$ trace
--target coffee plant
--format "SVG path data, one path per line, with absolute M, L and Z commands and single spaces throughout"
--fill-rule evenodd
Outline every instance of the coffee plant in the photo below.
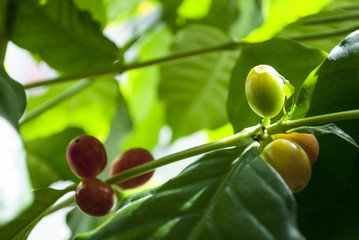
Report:
M 359 160 L 358 155 L 359 121 L 359 3 L 355 0 L 204 0 L 0 0 L 0 191 L 0 239 L 27 239 L 43 217 L 67 209 L 66 223 L 71 232 L 70 239 L 172 239 L 219 239 L 276 239 L 353 240 L 359 237 Z M 10 45 L 20 47 L 39 64 L 45 64 L 55 72 L 53 77 L 42 77 L 30 82 L 21 81 L 9 70 L 7 60 L 11 56 Z M 129 163 L 126 169 L 109 174 L 111 160 L 130 149 L 145 149 L 154 160 Z M 66 158 L 67 147 L 79 136 L 92 136 L 105 146 L 97 157 L 95 146 L 90 144 L 80 147 L 82 153 Z M 183 170 L 164 183 L 160 183 L 157 169 L 191 157 L 197 158 Z M 196 132 L 206 136 L 208 140 L 168 154 L 161 151 L 193 137 Z M 308 133 L 316 147 L 312 153 L 298 140 L 287 138 L 292 133 Z M 305 166 L 303 181 L 290 186 L 287 179 L 302 179 L 294 166 L 299 158 Z M 129 190 L 121 184 L 146 175 L 152 177 L 144 186 L 131 185 Z M 25 66 L 19 62 L 16 72 L 25 72 Z M 283 154 L 284 148 L 292 149 L 293 145 L 300 156 L 291 151 Z M 67 183 L 63 188 L 53 187 L 59 183 Z M 270 149 L 279 142 L 276 149 Z

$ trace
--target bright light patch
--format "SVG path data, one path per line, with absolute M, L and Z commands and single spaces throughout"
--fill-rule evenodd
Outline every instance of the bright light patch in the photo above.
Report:
M 211 0 L 184 0 L 180 6 L 177 10 L 177 14 L 181 17 L 189 19 L 199 19 L 204 17 L 207 15 L 211 5 Z
M 30 192 L 30 186 L 27 172 L 25 159 L 26 159 L 25 153 L 21 139 L 18 133 L 10 123 L 2 117 L 0 116 L 0 174 L 0 210 L 1 214 L 0 219 L 0 225 L 1 225 L 11 220 L 21 212 L 32 200 L 32 196 Z

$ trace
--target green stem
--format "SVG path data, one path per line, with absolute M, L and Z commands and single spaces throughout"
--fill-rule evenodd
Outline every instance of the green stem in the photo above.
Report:
M 292 36 L 291 38 L 298 41 L 304 41 L 320 39 L 333 37 L 334 36 L 342 35 L 350 33 L 358 29 L 359 27 L 359 26 L 353 26 L 351 27 L 343 28 L 336 30 L 326 31 L 310 33 L 296 36 Z
M 119 183 L 153 170 L 156 168 L 175 162 L 183 159 L 215 150 L 228 147 L 243 146 L 255 141 L 251 138 L 263 130 L 259 123 L 258 125 L 245 129 L 241 132 L 215 142 L 205 144 L 185 150 L 160 158 L 156 160 L 124 171 L 108 179 L 106 182 L 110 184 L 114 184 Z M 359 109 L 340 112 L 315 116 L 296 120 L 287 120 L 270 125 L 266 129 L 269 135 L 285 132 L 290 129 L 302 126 L 315 125 L 338 121 L 355 119 L 359 119 Z M 74 198 L 72 197 L 49 209 L 48 214 L 52 213 L 64 207 L 70 206 L 73 204 Z M 75 189 L 75 185 L 68 187 L 73 190 Z
M 127 71 L 130 70 L 144 67 L 152 65 L 159 64 L 166 62 L 177 60 L 181 59 L 195 56 L 203 54 L 226 50 L 235 50 L 242 46 L 247 45 L 250 43 L 230 41 L 231 42 L 215 46 L 186 52 L 174 54 L 173 55 L 144 62 L 130 64 L 126 66 L 124 66 L 123 71 Z
M 205 153 L 211 151 L 228 147 L 243 146 L 253 141 L 251 137 L 257 133 L 261 130 L 261 126 L 259 125 L 253 127 L 245 129 L 241 132 L 215 142 L 205 144 L 184 150 L 167 156 L 163 157 L 151 162 L 138 166 L 122 172 L 105 181 L 110 184 L 113 184 L 127 180 L 153 170 L 159 167 L 181 160 L 190 157 Z
M 22 125 L 26 123 L 51 108 L 57 105 L 63 101 L 73 96 L 91 84 L 91 81 L 86 79 L 79 82 L 70 88 L 67 89 L 59 94 L 55 97 L 49 100 L 43 104 L 39 106 L 33 110 L 28 112 L 20 121 L 19 124 Z
M 354 13 L 340 14 L 336 15 L 332 15 L 323 17 L 319 17 L 307 20 L 304 22 L 302 23 L 306 25 L 318 24 L 322 24 L 334 22 L 339 22 L 351 20 L 359 18 L 359 13 L 355 12 Z
M 231 42 L 211 47 L 198 50 L 189 51 L 182 53 L 173 54 L 173 55 L 151 60 L 143 62 L 133 63 L 122 66 L 120 62 L 104 69 L 94 71 L 75 73 L 66 75 L 56 78 L 25 85 L 24 86 L 25 89 L 29 89 L 41 86 L 45 86 L 53 84 L 61 83 L 78 79 L 92 77 L 107 74 L 113 74 L 117 73 L 120 74 L 127 71 L 162 63 L 191 57 L 203 54 L 227 50 L 234 50 L 240 48 L 241 46 L 248 45 L 248 43 L 231 41 Z
M 291 129 L 296 128 L 302 126 L 310 126 L 328 123 L 329 122 L 334 122 L 338 121 L 355 119 L 359 119 L 359 108 L 354 110 L 345 111 L 333 113 L 320 115 L 311 117 L 304 118 L 296 120 L 286 120 L 282 122 L 278 122 L 274 124 L 267 127 L 267 133 L 270 135 L 285 132 Z
M 98 70 L 82 72 L 69 74 L 65 75 L 55 78 L 47 80 L 44 80 L 29 84 L 24 85 L 24 89 L 28 89 L 55 84 L 71 81 L 79 79 L 88 78 L 102 75 L 111 74 L 118 72 L 121 72 L 121 67 L 117 64 L 115 64 L 110 67 Z

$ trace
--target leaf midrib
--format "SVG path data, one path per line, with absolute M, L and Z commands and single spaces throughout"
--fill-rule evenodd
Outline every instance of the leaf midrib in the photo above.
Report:
M 185 121 L 181 121 L 182 125 L 188 122 L 187 118 L 188 119 L 190 119 L 191 114 L 197 109 L 199 104 L 203 101 L 204 97 L 209 95 L 210 92 L 215 85 L 215 84 L 218 80 L 218 77 L 225 64 L 224 64 L 227 60 L 229 55 L 230 54 L 225 52 L 220 54 L 221 55 L 215 67 L 211 73 L 209 78 L 204 87 L 196 96 L 193 100 L 189 107 L 187 109 L 184 114 L 184 119 L 186 119 Z

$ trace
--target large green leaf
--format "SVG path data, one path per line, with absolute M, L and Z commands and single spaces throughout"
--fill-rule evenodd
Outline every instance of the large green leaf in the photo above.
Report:
M 166 107 L 167 120 L 173 131 L 174 138 L 190 134 L 204 128 L 213 129 L 219 127 L 227 122 L 226 112 L 224 108 L 228 94 L 228 88 L 231 72 L 238 55 L 238 51 L 223 51 L 214 53 L 200 55 L 188 59 L 182 62 L 170 62 L 162 65 L 161 72 L 161 77 L 159 93 Z M 218 44 L 228 42 L 229 38 L 222 32 L 215 28 L 203 25 L 192 25 L 177 33 L 172 49 L 172 53 L 195 50 L 205 47 L 209 47 Z
M 306 44 L 320 48 L 326 51 L 330 51 L 335 46 L 349 33 L 359 28 L 359 12 L 357 0 L 335 0 L 322 11 L 316 14 L 305 17 L 287 26 L 283 31 L 279 33 L 279 36 L 289 37 L 300 41 Z
M 67 224 L 71 230 L 71 239 L 72 239 L 79 233 L 85 232 L 93 229 L 97 227 L 103 223 L 109 216 L 99 217 L 94 217 L 87 214 L 83 212 L 76 207 L 76 208 L 73 209 L 67 214 L 66 219 Z
M 262 64 L 271 65 L 293 85 L 296 89 L 298 91 L 302 83 L 310 72 L 325 59 L 325 54 L 317 49 L 303 45 L 291 40 L 276 38 L 265 42 L 254 44 L 244 47 L 233 71 L 230 84 L 229 95 L 227 105 L 228 115 L 236 133 L 244 128 L 260 122 L 262 120 L 250 108 L 246 100 L 244 87 L 246 78 L 251 68 L 257 65 Z
M 8 12 L 7 32 L 10 40 L 19 46 L 33 52 L 37 53 L 50 65 L 58 70 L 67 72 L 101 68 L 111 65 L 118 56 L 118 49 L 112 42 L 102 35 L 99 25 L 91 19 L 90 15 L 86 12 L 82 12 L 75 8 L 71 0 L 48 0 L 44 5 L 36 0 L 15 0 L 11 2 Z
M 3 64 L 0 67 L 0 150 L 0 210 L 0 226 L 11 220 L 24 210 L 32 201 L 32 195 L 30 192 L 31 185 L 29 181 L 28 174 L 26 167 L 26 154 L 21 137 L 18 131 L 18 121 L 24 110 L 26 103 L 26 99 L 24 90 L 22 86 L 8 76 L 4 69 Z
M 235 149 L 218 151 L 205 156 L 185 169 L 180 175 L 174 178 L 150 194 L 128 202 L 117 212 L 111 220 L 97 230 L 86 234 L 79 235 L 77 239 L 213 239 L 303 239 L 296 226 L 296 205 L 292 194 L 278 174 L 259 156 L 257 148 L 252 146 L 239 156 L 242 151 Z
M 91 84 L 85 88 L 81 88 L 81 92 L 74 91 L 75 95 L 71 96 L 48 109 L 40 115 L 26 122 L 21 125 L 21 133 L 25 139 L 31 139 L 42 138 L 60 132 L 69 127 L 78 127 L 83 129 L 87 133 L 105 139 L 109 133 L 111 124 L 119 98 L 118 99 L 119 89 L 117 81 L 110 77 L 101 77 L 93 80 Z M 84 86 L 80 84 L 67 83 L 59 85 L 52 86 L 41 91 L 37 91 L 29 92 L 29 97 L 27 113 L 30 113 L 43 106 L 71 87 Z
M 26 240 L 31 231 L 35 226 L 47 212 L 50 207 L 62 196 L 70 190 L 66 189 L 62 190 L 57 190 L 49 188 L 45 188 L 34 191 L 35 199 L 32 205 L 25 211 L 13 221 L 4 226 L 0 227 L 0 239 L 5 240 Z
M 359 97 L 357 93 L 359 88 L 358 66 L 359 62 L 359 31 L 357 31 L 352 33 L 348 36 L 330 52 L 327 59 L 323 62 L 321 66 L 311 73 L 305 81 L 300 91 L 297 102 L 292 113 L 292 119 L 296 119 L 301 117 L 347 110 L 358 109 L 359 107 Z
M 310 0 L 274 0 L 272 1 L 266 1 L 268 5 L 264 7 L 264 17 L 265 19 L 263 25 L 255 30 L 251 33 L 244 39 L 247 41 L 254 41 L 254 42 L 267 40 L 271 38 L 289 24 L 297 20 L 302 17 L 317 13 L 321 10 L 333 0 L 318 0 L 314 1 Z
M 79 180 L 70 169 L 66 160 L 66 150 L 67 146 L 72 139 L 83 133 L 82 129 L 74 128 L 68 128 L 61 132 L 50 136 L 29 141 L 25 143 L 26 148 L 29 154 L 33 159 L 28 160 L 28 164 L 31 178 L 35 189 L 43 187 L 47 187 L 56 180 L 70 180 L 74 182 L 79 182 Z
M 359 211 L 358 205 L 359 199 L 359 179 L 358 150 L 346 142 L 330 135 L 319 136 L 320 152 L 319 157 L 313 168 L 312 178 L 306 190 L 297 195 L 300 227 L 309 239 L 356 239 L 359 234 L 357 227 L 359 223 L 358 215 Z M 300 92 L 297 104 L 292 115 L 293 119 L 302 117 L 353 109 L 359 109 L 359 98 L 358 94 L 359 88 L 359 31 L 356 31 L 343 40 L 340 44 L 333 49 L 323 64 L 306 79 Z M 357 142 L 359 141 L 359 120 L 336 122 L 343 131 L 347 133 Z

